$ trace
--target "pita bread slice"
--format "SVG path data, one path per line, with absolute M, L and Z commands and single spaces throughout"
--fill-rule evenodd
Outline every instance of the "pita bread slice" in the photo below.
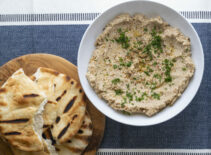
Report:
M 92 123 L 90 116 L 88 113 L 87 111 L 84 120 L 80 129 L 76 135 L 72 138 L 67 141 L 68 142 L 61 144 L 63 145 L 57 145 L 55 146 L 57 151 L 58 155 L 81 155 L 84 151 L 88 145 L 91 138 L 93 132 Z
M 52 69 L 40 67 L 36 72 L 31 78 L 32 79 L 37 83 L 41 90 L 44 91 L 48 98 L 48 100 L 58 104 L 56 119 L 55 117 L 50 117 L 48 118 L 52 120 L 43 120 L 46 122 L 56 122 L 53 124 L 51 124 L 51 129 L 53 138 L 58 142 L 56 143 L 64 143 L 78 132 L 79 129 L 82 124 L 85 114 L 86 108 L 86 104 L 84 100 L 84 93 L 82 90 L 81 86 L 75 80 L 64 74 L 58 72 Z
M 44 140 L 44 150 L 42 151 L 37 151 L 33 152 L 23 151 L 11 146 L 12 147 L 10 147 L 13 153 L 13 155 L 58 155 L 56 151 L 55 150 L 54 146 L 52 144 L 51 146 L 51 141 L 49 140 Z
M 10 144 L 17 148 L 21 150 L 28 151 L 39 151 L 43 150 L 43 144 L 41 135 L 42 131 L 43 122 L 42 117 L 43 108 L 47 101 L 47 100 L 44 94 L 40 92 L 37 85 L 28 77 L 24 73 L 22 69 L 17 70 L 4 84 L 0 90 L 0 134 L 3 139 Z

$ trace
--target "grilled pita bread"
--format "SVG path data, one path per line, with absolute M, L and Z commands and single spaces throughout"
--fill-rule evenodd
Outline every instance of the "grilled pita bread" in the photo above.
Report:
M 40 67 L 36 72 L 31 78 L 35 83 L 37 83 L 41 90 L 44 91 L 48 98 L 48 100 L 58 104 L 57 110 L 57 114 L 46 118 L 48 119 L 44 120 L 44 124 L 48 126 L 50 125 L 53 138 L 58 142 L 56 143 L 64 143 L 74 136 L 78 131 L 80 127 L 81 126 L 85 115 L 86 105 L 84 99 L 84 93 L 82 90 L 81 86 L 75 80 L 64 74 L 58 72 L 52 69 Z M 47 124 L 48 121 L 48 123 L 52 122 L 56 122 L 53 124 Z M 53 111 L 50 108 L 48 114 Z
M 59 155 L 81 155 L 84 151 L 88 145 L 92 135 L 93 130 L 92 126 L 92 122 L 89 114 L 87 111 L 83 122 L 81 127 L 78 132 L 74 137 L 69 139 L 66 143 L 64 143 L 61 145 L 56 145 L 56 150 L 58 154 Z
M 51 141 L 49 140 L 44 140 L 44 149 L 43 151 L 39 151 L 33 152 L 23 151 L 11 146 L 12 147 L 10 147 L 13 153 L 13 155 L 58 155 L 55 150 L 54 146 L 51 145 Z
M 43 108 L 47 100 L 44 94 L 40 92 L 37 85 L 28 77 L 24 73 L 22 69 L 17 70 L 4 84 L 0 90 L 0 134 L 2 138 L 13 146 L 21 150 L 28 151 L 39 151 L 43 150 L 43 146 L 42 137 L 41 138 L 43 124 L 42 115 Z

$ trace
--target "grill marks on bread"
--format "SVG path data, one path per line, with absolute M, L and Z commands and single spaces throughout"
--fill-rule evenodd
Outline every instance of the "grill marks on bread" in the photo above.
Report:
M 0 120 L 0 123 L 25 123 L 29 121 L 29 119 L 16 119 L 12 120 Z
M 19 132 L 14 132 L 16 131 L 12 132 L 8 132 L 3 134 L 6 136 L 10 136 L 17 135 L 21 135 L 21 133 Z
M 64 90 L 62 94 L 58 97 L 56 99 L 57 103 L 60 99 L 61 101 L 61 99 L 67 92 L 67 90 Z
M 25 75 L 23 70 L 19 69 L 5 82 L 0 90 L 0 131 L 3 138 L 11 144 L 11 146 L 15 146 L 18 149 L 26 151 L 39 151 L 43 150 L 43 142 L 41 141 L 37 131 L 33 127 L 35 123 L 35 117 L 42 102 L 44 105 L 45 97 L 40 91 L 38 87 L 29 77 Z
M 56 148 L 59 155 L 65 154 L 69 154 L 80 155 L 84 152 L 85 149 L 88 145 L 91 138 L 93 129 L 92 128 L 92 122 L 90 117 L 87 111 L 84 119 L 82 125 L 75 136 L 69 139 L 64 143 L 63 142 L 60 146 L 59 144 L 55 145 Z M 76 117 L 78 116 L 73 116 L 73 118 Z
M 78 96 L 74 96 L 66 106 L 63 113 L 64 113 L 68 112 L 73 105 L 77 97 Z
M 35 94 L 31 93 L 33 94 L 26 94 L 22 96 L 25 98 L 29 98 L 38 97 L 39 95 L 40 94 Z
M 53 124 L 53 128 L 51 129 L 54 139 L 59 141 L 59 143 L 63 143 L 65 142 L 76 134 L 82 124 L 83 118 L 84 120 L 86 105 L 84 99 L 84 93 L 79 83 L 70 77 L 64 74 L 58 72 L 52 69 L 41 67 L 36 71 L 36 72 L 33 77 L 36 77 L 34 80 L 35 84 L 36 82 L 45 93 L 47 95 L 48 99 L 54 101 L 58 106 L 54 120 L 52 118 Z
M 68 123 L 68 124 L 60 133 L 57 138 L 58 139 L 59 139 L 65 134 L 68 129 L 70 125 L 70 123 Z

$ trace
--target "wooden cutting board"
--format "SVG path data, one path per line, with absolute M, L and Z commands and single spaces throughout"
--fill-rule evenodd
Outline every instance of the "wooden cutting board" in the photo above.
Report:
M 78 74 L 77 71 L 77 67 L 68 61 L 61 57 L 49 54 L 28 54 L 30 55 L 25 55 L 14 59 L 8 62 L 2 66 L 0 68 L 0 87 L 18 68 L 23 68 L 24 71 L 26 75 L 30 76 L 31 75 L 36 71 L 38 67 L 46 67 L 54 69 L 58 71 L 59 72 L 66 74 L 72 78 L 73 78 L 79 82 Z M 87 155 L 92 155 L 96 154 L 96 152 L 100 144 L 104 134 L 105 122 L 105 116 L 96 109 L 90 102 L 86 97 L 87 103 L 87 108 L 91 116 L 91 117 L 93 124 L 93 135 L 91 140 L 84 154 Z M 12 153 L 7 145 L 0 140 L 0 155 L 12 155 Z M 5 153 L 2 152 L 7 152 Z

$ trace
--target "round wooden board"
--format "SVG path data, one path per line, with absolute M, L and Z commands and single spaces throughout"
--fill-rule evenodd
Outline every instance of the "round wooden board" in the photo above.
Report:
M 25 55 L 14 59 L 8 62 L 2 66 L 0 68 L 0 87 L 18 68 L 23 68 L 24 71 L 26 75 L 30 76 L 31 75 L 36 71 L 38 67 L 46 67 L 54 69 L 69 76 L 73 78 L 79 82 L 78 74 L 77 71 L 77 67 L 68 61 L 61 57 L 49 54 L 28 54 L 30 55 Z M 98 148 L 100 144 L 104 134 L 105 122 L 105 116 L 96 109 L 90 102 L 86 97 L 86 99 L 88 104 L 87 105 L 88 112 L 90 113 L 93 124 L 93 135 L 89 144 L 85 151 L 84 155 L 92 155 L 96 154 L 97 148 Z M 9 147 L 0 140 L 0 146 L 1 154 L 3 151 L 3 155 L 13 155 L 12 154 L 10 150 Z M 6 153 L 4 154 L 4 152 L 8 152 Z

